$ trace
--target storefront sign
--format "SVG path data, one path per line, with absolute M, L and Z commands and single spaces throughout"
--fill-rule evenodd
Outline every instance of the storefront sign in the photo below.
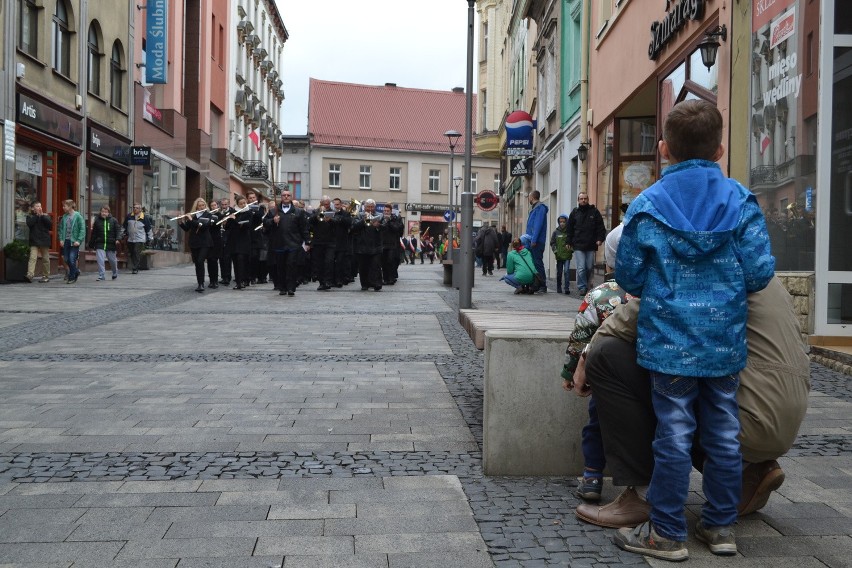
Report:
M 82 129 L 80 120 L 22 94 L 18 92 L 17 118 L 18 122 L 32 127 L 72 143 L 78 146 L 82 145 Z
M 528 177 L 532 175 L 531 163 L 533 159 L 528 158 L 515 159 L 510 159 L 510 175 L 514 177 Z
M 89 130 L 89 151 L 95 154 L 125 165 L 129 164 L 130 145 L 109 133 L 91 128 Z
M 534 140 L 534 134 L 536 123 L 530 114 L 520 109 L 509 114 L 506 119 L 505 124 L 507 136 L 506 151 L 506 156 L 534 156 L 533 144 Z
M 168 4 L 167 0 L 147 0 L 146 35 L 146 57 L 145 78 L 147 83 L 158 84 L 165 84 L 167 80 L 167 71 L 168 57 L 167 52 Z
M 433 204 L 413 203 L 405 203 L 405 211 L 410 211 L 437 212 L 443 214 L 447 207 L 446 204 L 442 205 Z
M 651 40 L 648 50 L 650 60 L 656 60 L 663 49 L 686 24 L 688 20 L 701 20 L 704 13 L 704 0 L 681 0 L 674 4 L 662 21 L 656 21 L 651 24 Z
M 479 208 L 485 211 L 490 211 L 496 208 L 499 202 L 499 198 L 492 190 L 483 190 L 478 193 L 475 198 L 475 202 Z
M 136 166 L 151 166 L 151 148 L 144 146 L 130 146 L 130 164 Z

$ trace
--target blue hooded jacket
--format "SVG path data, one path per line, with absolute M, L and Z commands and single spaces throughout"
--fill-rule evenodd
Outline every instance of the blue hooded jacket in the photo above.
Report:
M 637 349 L 639 364 L 650 370 L 674 375 L 712 377 L 736 373 L 745 367 L 747 354 L 746 342 L 747 294 L 763 289 L 774 275 L 775 260 L 771 253 L 764 217 L 753 194 L 736 181 L 725 177 L 717 164 L 703 160 L 689 160 L 668 168 L 659 181 L 640 194 L 627 211 L 616 263 L 616 282 L 631 294 L 642 297 L 638 326 Z
M 526 234 L 530 235 L 533 243 L 543 250 L 544 246 L 547 242 L 547 216 L 549 209 L 543 202 L 539 201 L 533 206 L 529 212 L 526 228 Z

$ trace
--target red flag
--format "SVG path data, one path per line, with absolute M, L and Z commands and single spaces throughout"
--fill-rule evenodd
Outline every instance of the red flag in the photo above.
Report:
M 255 146 L 258 151 L 260 150 L 260 139 L 257 130 L 253 130 L 248 136 L 251 141 L 253 141 Z
M 763 155 L 766 150 L 771 143 L 771 139 L 765 132 L 761 132 L 760 137 L 760 154 Z

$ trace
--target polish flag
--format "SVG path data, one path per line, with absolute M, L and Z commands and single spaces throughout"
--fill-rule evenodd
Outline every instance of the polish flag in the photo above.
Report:
M 763 155 L 766 150 L 771 143 L 771 139 L 765 132 L 761 132 L 760 137 L 760 154 Z
M 258 151 L 260 150 L 260 139 L 257 130 L 253 130 L 249 135 L 249 139 L 253 142 L 255 146 Z

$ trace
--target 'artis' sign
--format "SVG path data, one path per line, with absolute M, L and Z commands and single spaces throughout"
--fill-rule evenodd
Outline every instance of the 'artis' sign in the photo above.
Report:
M 703 17 L 704 9 L 704 0 L 681 0 L 675 3 L 662 21 L 656 21 L 651 24 L 651 40 L 648 50 L 650 60 L 656 60 L 662 50 L 675 34 L 682 29 L 688 20 L 699 20 Z M 667 2 L 667 6 L 672 2 Z

